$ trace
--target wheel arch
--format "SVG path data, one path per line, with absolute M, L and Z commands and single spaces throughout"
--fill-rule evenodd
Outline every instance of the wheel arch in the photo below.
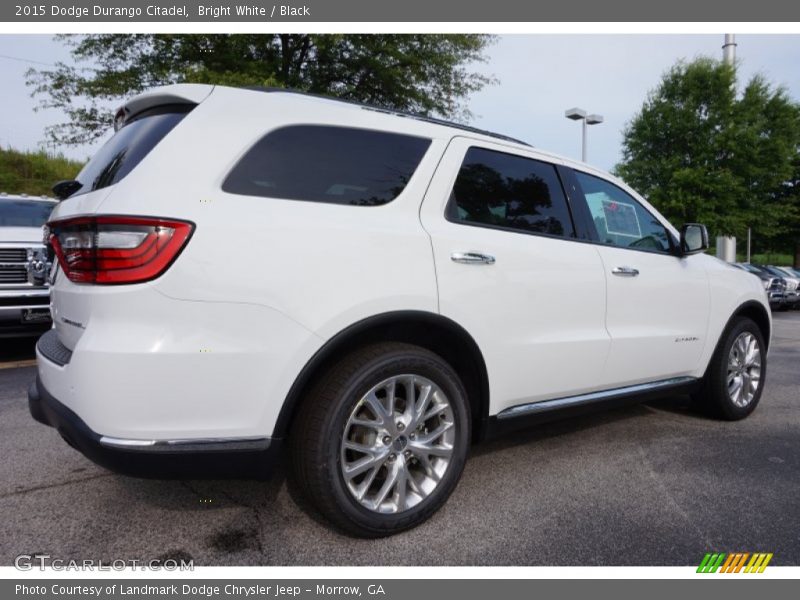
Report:
M 770 316 L 766 308 L 759 302 L 752 300 L 740 305 L 733 313 L 726 324 L 723 332 L 727 330 L 735 318 L 743 316 L 749 318 L 755 322 L 760 329 L 768 350 L 771 339 L 771 321 Z
M 472 417 L 472 438 L 475 442 L 484 438 L 487 428 L 489 408 L 489 387 L 488 374 L 484 358 L 474 338 L 460 325 L 444 316 L 423 311 L 396 311 L 370 317 L 349 326 L 329 339 L 305 365 L 293 383 L 279 413 L 273 433 L 273 438 L 285 438 L 290 430 L 293 419 L 311 385 L 343 356 L 355 349 L 369 343 L 394 341 L 414 344 L 436 353 L 449 363 L 459 376 L 466 389 Z
M 762 304 L 754 300 L 749 300 L 739 305 L 733 312 L 720 331 L 719 335 L 705 367 L 704 376 L 707 374 L 715 355 L 716 355 L 725 334 L 729 329 L 734 321 L 739 317 L 746 317 L 754 321 L 761 331 L 763 337 L 768 350 L 770 342 L 771 330 L 771 321 L 769 312 Z

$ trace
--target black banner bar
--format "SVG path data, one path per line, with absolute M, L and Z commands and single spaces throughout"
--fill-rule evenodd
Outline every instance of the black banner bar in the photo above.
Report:
M 265 23 L 300 22 L 586 22 L 800 22 L 800 3 L 783 0 L 761 0 L 757 2 L 738 0 L 672 0 L 668 2 L 650 2 L 639 0 L 573 0 L 569 2 L 548 2 L 541 0 L 316 0 L 275 2 L 261 0 L 225 1 L 177 0 L 173 2 L 138 2 L 134 0 L 59 0 L 47 2 L 16 2 L 0 4 L 0 21 L 9 22 L 258 22 Z
M 494 580 L 364 579 L 287 580 L 271 579 L 228 580 L 216 579 L 147 579 L 129 580 L 107 579 L 33 579 L 0 581 L 0 598 L 20 600 L 86 600 L 94 598 L 105 600 L 283 600 L 353 600 L 357 599 L 396 600 L 439 598 L 457 598 L 461 600 L 484 600 L 495 598 L 506 600 L 527 600 L 550 597 L 585 598 L 646 598 L 650 600 L 672 600 L 676 598 L 695 597 L 702 593 L 731 600 L 751 598 L 757 594 L 759 598 L 788 598 L 796 596 L 796 581 L 765 578 L 756 575 L 722 576 L 718 575 L 699 575 L 692 579 L 656 580 L 532 580 L 516 579 Z

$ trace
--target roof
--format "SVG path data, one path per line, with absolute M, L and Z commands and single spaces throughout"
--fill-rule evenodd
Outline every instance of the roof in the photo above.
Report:
M 444 126 L 509 142 L 531 147 L 528 143 L 512 137 L 455 122 L 411 112 L 382 107 L 350 100 L 305 92 L 288 88 L 283 88 L 256 86 L 248 86 L 241 89 L 270 93 L 287 93 L 355 106 L 363 110 L 375 111 L 394 116 L 413 119 L 432 124 Z

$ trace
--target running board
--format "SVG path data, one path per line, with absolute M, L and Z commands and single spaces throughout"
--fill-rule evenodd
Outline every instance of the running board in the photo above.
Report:
M 699 383 L 699 379 L 692 377 L 676 377 L 663 380 L 573 396 L 535 402 L 515 406 L 505 409 L 490 419 L 489 436 L 530 424 L 549 421 L 594 411 L 648 400 L 669 395 L 689 392 Z

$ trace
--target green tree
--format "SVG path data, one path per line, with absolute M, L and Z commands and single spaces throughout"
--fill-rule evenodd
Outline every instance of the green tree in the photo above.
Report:
M 368 103 L 383 107 L 459 119 L 469 117 L 463 103 L 469 94 L 492 82 L 492 78 L 469 70 L 470 64 L 485 61 L 484 51 L 494 38 L 483 35 L 335 35 L 289 34 L 203 35 L 104 34 L 83 36 L 57 36 L 70 46 L 75 65 L 60 63 L 53 69 L 28 71 L 28 83 L 41 98 L 40 107 L 57 107 L 67 114 L 69 121 L 47 129 L 46 137 L 60 144 L 79 144 L 91 141 L 104 133 L 111 122 L 111 108 L 122 98 L 154 86 L 183 82 L 208 83 L 242 86 L 278 86 Z
M 719 61 L 703 58 L 688 63 L 680 62 L 664 75 L 660 84 L 648 97 L 640 111 L 623 131 L 623 159 L 615 169 L 617 174 L 642 193 L 673 222 L 704 222 L 714 235 L 745 235 L 746 227 L 752 227 L 760 240 L 785 240 L 797 237 L 800 224 L 796 187 L 800 141 L 800 106 L 789 97 L 783 88 L 771 86 L 762 76 L 755 76 L 737 93 L 736 69 Z

